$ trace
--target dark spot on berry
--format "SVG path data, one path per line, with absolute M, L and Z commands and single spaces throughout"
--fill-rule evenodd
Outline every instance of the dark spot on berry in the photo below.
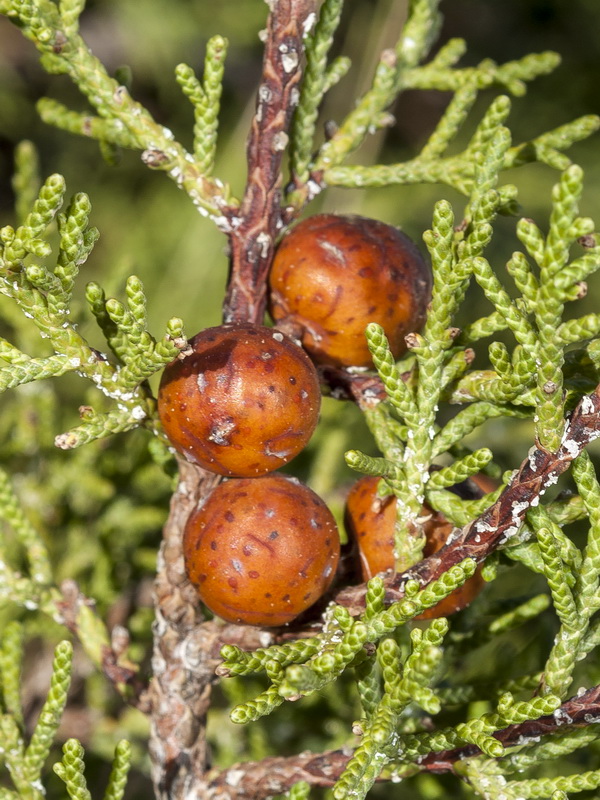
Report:
M 226 511 L 224 515 L 225 519 L 229 522 L 233 522 L 235 518 L 235 516 L 230 510 Z
M 217 542 L 214 540 L 212 540 L 210 544 L 210 547 L 213 551 L 217 549 Z
M 289 378 L 289 382 L 293 385 L 296 385 L 297 381 L 295 377 L 294 376 L 290 376 Z
M 256 579 L 260 577 L 260 573 L 254 570 L 250 570 L 248 574 L 250 579 Z
M 271 531 L 268 536 L 269 540 L 273 540 L 277 538 L 278 538 L 279 534 L 278 531 Z

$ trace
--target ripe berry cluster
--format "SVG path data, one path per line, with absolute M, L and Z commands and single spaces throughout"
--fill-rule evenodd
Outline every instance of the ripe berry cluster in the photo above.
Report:
M 317 423 L 320 405 L 320 389 L 315 367 L 302 349 L 288 337 L 274 329 L 242 323 L 224 325 L 202 331 L 190 341 L 192 353 L 180 361 L 173 362 L 165 369 L 159 392 L 159 417 L 172 444 L 189 460 L 210 471 L 233 478 L 219 485 L 201 508 L 191 515 L 184 532 L 184 554 L 188 576 L 205 604 L 218 615 L 231 622 L 270 626 L 286 624 L 316 601 L 332 583 L 339 558 L 339 537 L 333 516 L 314 492 L 297 482 L 278 475 L 267 475 L 288 462 L 305 447 Z
M 167 366 L 160 386 L 157 410 L 171 444 L 191 462 L 227 478 L 189 518 L 184 533 L 184 554 L 187 574 L 206 606 L 225 620 L 265 626 L 285 625 L 316 602 L 331 587 L 340 555 L 339 534 L 332 514 L 317 495 L 297 480 L 271 473 L 294 458 L 304 448 L 317 425 L 321 392 L 314 362 L 343 368 L 373 365 L 363 332 L 368 322 L 378 322 L 384 329 L 396 358 L 405 351 L 404 337 L 422 326 L 431 289 L 431 272 L 412 241 L 394 227 L 367 218 L 324 214 L 305 219 L 284 236 L 276 252 L 269 278 L 269 308 L 278 330 L 242 322 L 206 329 L 190 340 L 191 353 Z M 363 579 L 393 567 L 394 503 L 380 503 L 375 497 L 377 478 L 360 480 L 349 495 L 346 518 L 348 531 L 358 542 Z M 440 515 L 432 514 L 430 551 L 441 545 L 450 528 Z M 467 588 L 465 598 L 434 609 L 437 616 L 467 604 L 474 591 Z

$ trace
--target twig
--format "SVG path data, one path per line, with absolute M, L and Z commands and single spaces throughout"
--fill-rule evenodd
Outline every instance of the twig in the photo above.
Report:
M 283 154 L 288 141 L 288 132 L 293 110 L 297 102 L 298 88 L 302 73 L 303 35 L 308 18 L 316 11 L 316 0 L 274 0 L 268 23 L 261 83 L 258 92 L 257 103 L 247 147 L 248 179 L 245 193 L 230 236 L 231 248 L 231 272 L 224 304 L 223 316 L 226 322 L 237 321 L 262 322 L 266 305 L 266 275 L 272 259 L 276 237 L 282 226 L 281 193 L 281 167 Z
M 371 372 L 365 373 L 355 373 L 342 368 L 326 365 L 318 366 L 319 376 L 322 384 L 327 392 L 333 397 L 340 400 L 352 400 L 362 409 L 371 407 L 387 398 L 385 388 L 379 376 Z
M 584 693 L 573 697 L 566 701 L 553 714 L 509 726 L 492 734 L 497 739 L 506 747 L 522 744 L 526 744 L 528 740 L 537 742 L 540 736 L 545 736 L 556 732 L 560 727 L 560 733 L 564 733 L 574 726 L 582 727 L 595 722 L 600 718 L 600 686 L 595 686 Z M 425 755 L 419 762 L 420 767 L 432 772 L 446 772 L 454 770 L 454 764 L 463 759 L 480 753 L 479 749 L 471 744 L 461 748 Z
M 171 502 L 170 515 L 164 529 L 155 584 L 155 609 L 153 667 L 153 678 L 150 688 L 151 718 L 150 750 L 152 762 L 152 775 L 158 798 L 184 797 L 186 783 L 201 779 L 207 764 L 207 748 L 202 728 L 209 703 L 212 676 L 203 669 L 196 652 L 188 655 L 187 640 L 192 632 L 201 627 L 203 617 L 196 593 L 187 580 L 185 573 L 181 540 L 187 518 L 202 496 L 206 496 L 219 481 L 219 476 L 204 471 L 181 459 L 180 464 L 180 482 Z
M 408 579 L 417 579 L 423 587 L 438 578 L 451 567 L 466 558 L 473 558 L 479 563 L 518 532 L 528 508 L 536 504 L 549 486 L 555 483 L 560 475 L 568 469 L 571 463 L 589 443 L 600 436 L 600 384 L 594 392 L 583 397 L 568 419 L 562 443 L 557 452 L 552 453 L 539 446 L 533 447 L 508 486 L 495 503 L 478 518 L 466 526 L 447 544 L 440 550 L 404 572 L 385 579 L 387 605 L 403 598 L 403 587 Z M 347 607 L 351 614 L 358 615 L 364 608 L 366 585 L 345 588 L 334 598 L 336 602 Z
M 94 663 L 98 665 L 117 690 L 129 704 L 147 714 L 149 708 L 146 682 L 140 678 L 137 667 L 124 657 L 125 647 L 116 647 L 114 642 L 107 644 L 107 633 L 103 623 L 97 615 L 94 601 L 83 594 L 75 581 L 70 579 L 62 582 L 60 589 L 61 594 L 55 603 L 59 613 L 61 621 L 79 641 Z M 124 629 L 120 629 L 122 635 L 129 639 L 128 633 Z
M 353 750 L 343 749 L 318 754 L 307 752 L 291 757 L 270 757 L 258 762 L 237 764 L 217 774 L 207 776 L 208 783 L 196 787 L 188 800 L 215 800 L 226 797 L 230 800 L 258 800 L 287 791 L 295 783 L 301 780 L 317 787 L 331 787 L 339 778 L 353 755 Z M 511 725 L 492 734 L 506 747 L 525 743 L 529 740 L 538 741 L 539 737 L 558 732 L 564 733 L 574 726 L 582 727 L 600 718 L 600 686 L 596 686 L 582 694 L 567 700 L 552 714 L 533 720 Z M 451 750 L 428 754 L 419 760 L 417 766 L 420 770 L 438 773 L 453 772 L 455 764 L 469 757 L 480 755 L 481 751 L 473 744 Z M 565 726 L 565 719 L 571 721 Z

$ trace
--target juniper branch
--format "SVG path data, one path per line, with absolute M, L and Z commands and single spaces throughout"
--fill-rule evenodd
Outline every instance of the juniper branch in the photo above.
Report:
M 216 800 L 225 788 L 232 800 L 243 800 L 249 797 L 259 800 L 284 791 L 297 781 L 303 780 L 315 787 L 332 787 L 343 772 L 353 755 L 345 750 L 334 750 L 316 754 L 308 752 L 293 757 L 270 757 L 257 762 L 237 763 L 209 778 L 206 784 L 195 787 L 194 796 L 189 800 Z M 550 736 L 558 732 L 564 733 L 567 725 L 579 729 L 600 718 L 600 687 L 596 686 L 584 693 L 573 697 L 562 704 L 554 713 L 512 724 L 494 732 L 493 738 L 505 748 L 530 741 L 536 742 L 540 736 Z M 418 769 L 409 764 L 410 772 L 423 771 L 438 773 L 454 773 L 457 765 L 466 759 L 480 755 L 481 751 L 476 745 L 470 744 L 443 751 L 432 752 L 419 757 Z
M 442 574 L 451 566 L 468 557 L 479 563 L 500 546 L 507 543 L 518 531 L 523 521 L 526 510 L 537 502 L 548 486 L 552 485 L 589 443 L 600 436 L 600 385 L 592 394 L 584 396 L 567 420 L 563 442 L 556 452 L 550 452 L 539 446 L 533 448 L 497 501 L 478 518 L 466 525 L 452 541 L 435 554 L 425 559 L 404 573 L 385 579 L 386 593 L 386 602 L 395 602 L 403 597 L 403 585 L 407 578 L 419 579 L 421 585 L 425 585 Z M 336 602 L 347 607 L 354 614 L 359 613 L 364 606 L 365 586 L 345 588 L 335 596 Z

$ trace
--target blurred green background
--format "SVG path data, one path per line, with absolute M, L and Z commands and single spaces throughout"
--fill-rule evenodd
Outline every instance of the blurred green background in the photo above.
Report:
M 42 177 L 56 171 L 66 176 L 69 193 L 85 190 L 93 201 L 92 223 L 100 229 L 101 238 L 79 280 L 79 317 L 92 345 L 104 350 L 103 338 L 88 320 L 81 298 L 86 281 L 98 280 L 110 295 L 122 298 L 125 278 L 133 272 L 143 280 L 149 300 L 150 329 L 158 336 L 169 316 L 182 316 L 189 334 L 218 322 L 227 266 L 224 238 L 163 174 L 152 173 L 142 165 L 138 153 L 125 152 L 117 168 L 104 164 L 96 143 L 44 126 L 36 115 L 35 101 L 47 95 L 82 110 L 85 104 L 66 78 L 46 75 L 37 64 L 37 52 L 5 18 L 0 18 L 0 225 L 13 222 L 10 181 L 14 146 L 24 138 L 32 140 L 40 152 Z M 52 437 L 77 422 L 77 407 L 85 402 L 98 403 L 98 394 L 73 377 L 9 393 L 0 403 L 0 459 L 9 468 L 32 517 L 50 545 L 59 578 L 75 575 L 112 624 L 128 622 L 136 642 L 134 656 L 144 659 L 149 642 L 151 576 L 170 491 L 170 481 L 148 460 L 145 433 L 95 443 L 71 455 L 54 450 Z M 267 7 L 262 0 L 97 0 L 88 4 L 82 19 L 82 34 L 111 73 L 127 64 L 132 73 L 132 93 L 186 145 L 191 146 L 192 110 L 172 76 L 176 64 L 185 61 L 201 72 L 206 40 L 216 32 L 229 38 L 216 173 L 241 193 L 245 180 L 245 139 L 252 112 L 263 50 L 257 34 L 265 24 Z M 487 57 L 501 62 L 552 48 L 562 54 L 564 63 L 557 71 L 530 84 L 526 98 L 515 99 L 509 123 L 518 142 L 583 115 L 599 112 L 600 6 L 597 0 L 446 0 L 440 5 L 446 18 L 438 46 L 454 36 L 465 37 L 469 49 L 462 63 L 470 66 Z M 271 726 L 255 726 L 241 734 L 217 711 L 211 733 L 224 761 L 270 752 L 334 746 L 347 739 L 348 723 L 356 712 L 354 696 L 345 684 L 316 710 L 311 703 L 281 711 Z M 395 42 L 407 12 L 404 0 L 348 0 L 334 50 L 353 58 L 352 71 L 327 98 L 322 119 L 339 121 L 369 84 L 379 51 Z M 139 736 L 132 796 L 148 792 L 144 746 L 145 722 L 123 707 L 102 680 L 79 665 L 64 735 L 82 735 L 98 776 L 118 736 Z M 444 186 L 425 186 L 367 190 L 328 190 L 309 207 L 308 213 L 325 210 L 366 214 L 400 226 L 418 242 L 430 223 L 433 203 L 447 197 L 460 215 L 465 200 Z M 350 478 L 341 454 L 350 446 L 373 448 L 354 408 L 327 401 L 316 440 L 290 467 L 323 494 L 340 516 L 344 487 Z M 397 126 L 370 139 L 355 157 L 356 163 L 395 162 L 413 157 L 429 136 L 451 95 L 411 90 L 400 97 L 394 107 Z M 506 178 L 518 184 L 524 213 L 546 229 L 550 190 L 558 174 L 542 165 L 523 167 Z M 493 448 L 504 467 L 514 467 L 531 443 L 530 424 L 512 421 L 509 436 L 504 422 L 488 423 L 484 443 Z M 581 204 L 582 215 L 600 218 L 600 162 L 597 136 L 568 152 L 586 171 L 587 185 Z M 525 647 L 534 632 L 526 630 L 522 636 L 503 641 L 477 663 L 477 667 L 535 668 Z M 488 256 L 499 270 L 518 243 L 514 235 L 515 219 L 501 218 Z M 467 140 L 496 91 L 483 92 L 455 149 Z M 461 791 L 456 786 L 424 777 L 418 787 L 424 798 Z M 223 707 L 253 694 L 256 687 L 235 681 L 224 687 Z M 589 293 L 576 312 L 596 310 L 600 283 L 592 279 Z M 34 719 L 43 689 L 27 685 L 28 719 Z M 26 681 L 49 656 L 38 641 Z M 313 713 L 323 720 L 323 729 L 297 740 L 297 731 L 308 731 Z M 469 312 L 488 313 L 489 308 L 475 292 Z M 0 325 L 8 339 L 12 323 L 10 314 Z M 58 779 L 52 778 L 52 794 L 63 796 Z M 31 618 L 29 631 L 35 636 L 42 628 Z M 542 628 L 542 638 L 552 636 L 552 625 Z M 18 333 L 35 347 L 38 338 Z M 0 319 L 8 310 L 0 297 Z

